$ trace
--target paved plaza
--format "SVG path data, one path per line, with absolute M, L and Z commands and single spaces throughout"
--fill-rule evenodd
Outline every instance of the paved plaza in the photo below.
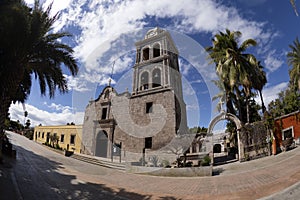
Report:
M 267 157 L 252 161 L 241 163 L 237 162 L 225 165 L 215 166 L 214 170 L 217 175 L 212 177 L 194 177 L 190 178 L 180 177 L 161 177 L 131 174 L 116 170 L 100 167 L 70 158 L 49 150 L 43 146 L 14 133 L 10 133 L 10 138 L 17 152 L 17 160 L 6 158 L 3 164 L 0 164 L 0 199 L 22 199 L 26 200 L 39 199 L 146 199 L 163 199 L 167 200 L 180 199 L 291 199 L 298 199 L 300 186 L 300 148 L 296 148 L 290 151 L 274 156 Z

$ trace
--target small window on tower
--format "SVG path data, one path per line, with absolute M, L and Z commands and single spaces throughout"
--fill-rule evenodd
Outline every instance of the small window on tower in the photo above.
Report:
M 146 103 L 146 113 L 152 113 L 153 111 L 153 102 L 150 102 Z

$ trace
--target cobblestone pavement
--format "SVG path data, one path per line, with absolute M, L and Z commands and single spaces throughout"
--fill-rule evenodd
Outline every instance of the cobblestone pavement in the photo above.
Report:
M 92 199 L 92 192 L 101 191 L 102 199 L 111 199 L 111 194 L 117 199 L 163 199 L 167 200 L 178 199 L 260 199 L 258 198 L 271 199 L 299 199 L 297 189 L 300 188 L 300 149 L 299 147 L 287 152 L 274 156 L 267 157 L 252 161 L 241 163 L 237 162 L 225 165 L 214 167 L 214 170 L 218 171 L 219 175 L 211 177 L 194 177 L 190 178 L 180 177 L 161 177 L 131 174 L 115 170 L 99 167 L 57 154 L 36 143 L 16 134 L 11 134 L 11 139 L 17 150 L 17 157 L 16 164 L 23 162 L 30 156 L 33 159 L 25 161 L 36 168 L 38 172 L 45 174 L 47 170 L 46 166 L 42 167 L 43 163 L 38 163 L 34 164 L 31 162 L 38 162 L 38 158 L 42 158 L 47 159 L 47 165 L 53 165 L 49 163 L 55 162 L 55 165 L 51 167 L 50 171 L 54 173 L 55 180 L 48 180 L 47 187 L 50 185 L 57 194 L 65 194 L 64 198 L 71 195 L 72 199 L 83 199 L 81 195 L 85 194 L 86 199 Z M 22 183 L 21 178 L 28 176 L 25 171 L 20 172 L 14 171 L 17 184 Z M 27 192 L 19 186 L 22 197 Z M 69 189 L 77 194 L 68 194 L 67 189 Z M 39 183 L 32 182 L 31 188 Z M 30 187 L 26 187 L 29 192 Z

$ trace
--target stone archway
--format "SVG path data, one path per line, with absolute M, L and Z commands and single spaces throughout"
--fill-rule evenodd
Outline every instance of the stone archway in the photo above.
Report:
M 243 145 L 240 138 L 240 133 L 242 126 L 242 122 L 234 115 L 230 113 L 227 113 L 223 111 L 221 113 L 211 120 L 210 124 L 209 125 L 207 133 L 208 135 L 212 134 L 212 131 L 214 127 L 219 121 L 226 120 L 230 120 L 234 122 L 237 128 L 238 150 L 238 158 L 240 162 L 243 159 L 244 155 L 244 150 Z M 210 150 L 212 163 L 213 164 L 214 155 L 213 154 L 213 141 L 212 143 L 211 152 Z

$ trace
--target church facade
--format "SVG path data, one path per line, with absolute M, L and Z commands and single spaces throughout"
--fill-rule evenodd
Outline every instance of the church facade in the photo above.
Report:
M 136 42 L 136 61 L 133 67 L 133 80 L 131 93 L 127 91 L 119 94 L 113 87 L 109 85 L 105 87 L 97 99 L 90 101 L 86 108 L 85 113 L 82 132 L 82 153 L 107 158 L 112 158 L 115 156 L 129 157 L 130 154 L 139 154 L 159 150 L 168 144 L 177 134 L 185 134 L 187 130 L 186 106 L 183 99 L 181 75 L 179 70 L 178 55 L 178 51 L 170 35 L 167 31 L 157 28 L 148 31 L 145 36 L 141 41 Z

